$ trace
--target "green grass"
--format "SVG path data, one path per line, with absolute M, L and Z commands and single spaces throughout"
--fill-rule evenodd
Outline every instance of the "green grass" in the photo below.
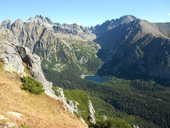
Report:
M 137 124 L 141 126 L 141 127 L 156 128 L 160 127 L 167 128 L 168 128 L 169 109 L 170 99 L 169 100 L 170 93 L 169 89 L 163 87 L 159 85 L 152 81 L 134 80 L 133 81 L 114 78 L 112 80 L 106 83 L 100 83 L 89 81 L 84 81 L 84 83 L 79 83 L 79 90 L 66 90 L 67 95 L 68 99 L 76 100 L 76 101 L 80 102 L 80 106 L 79 106 L 84 113 L 83 114 L 83 118 L 87 120 L 88 111 L 86 107 L 87 107 L 88 101 L 87 103 L 88 98 L 86 97 L 90 97 L 90 101 L 91 100 L 96 111 L 95 115 L 97 119 L 99 122 L 103 120 L 103 116 L 108 116 L 106 117 L 110 119 L 115 118 L 119 118 L 123 120 L 125 120 L 130 124 Z M 165 118 L 165 121 L 163 121 L 163 118 Z
M 59 92 L 58 91 L 58 87 L 54 85 L 53 84 L 52 88 L 55 93 L 56 96 L 60 96 Z
M 84 121 L 87 121 L 88 115 L 88 103 L 89 97 L 84 91 L 80 90 L 65 90 L 64 92 L 67 99 L 68 100 L 73 100 L 78 102 L 78 104 L 79 102 L 78 107 L 80 111 L 81 116 L 84 117 L 82 118 L 86 120 Z

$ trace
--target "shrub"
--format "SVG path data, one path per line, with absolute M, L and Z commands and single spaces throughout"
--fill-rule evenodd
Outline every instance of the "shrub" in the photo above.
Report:
M 54 85 L 53 84 L 52 88 L 55 93 L 56 96 L 60 96 L 60 94 L 58 90 L 58 87 Z
M 21 79 L 22 83 L 22 88 L 21 86 L 22 89 L 34 94 L 42 94 L 40 93 L 44 92 L 44 90 L 42 84 L 33 78 L 31 77 L 24 77 Z

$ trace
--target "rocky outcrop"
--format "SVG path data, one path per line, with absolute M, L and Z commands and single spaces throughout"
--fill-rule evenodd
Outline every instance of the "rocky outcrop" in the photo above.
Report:
M 133 125 L 133 128 L 141 128 L 137 125 Z
M 71 111 L 72 112 L 79 114 L 78 103 L 78 102 L 72 100 L 68 100 L 67 103 L 68 104 Z
M 91 101 L 90 99 L 89 101 L 88 108 L 89 112 L 88 121 L 93 124 L 96 124 L 95 111 L 95 110 Z
M 24 67 L 22 63 L 22 59 L 20 58 L 18 53 L 15 51 L 15 47 L 10 45 L 11 44 L 0 44 L 0 51 L 2 54 L 1 53 L 0 58 L 4 64 L 4 68 L 7 72 L 8 71 L 12 73 L 15 72 L 21 75 L 24 73 Z
M 71 100 L 67 100 L 64 94 L 64 92 L 62 88 L 58 88 L 57 91 L 57 97 L 58 97 L 60 101 L 62 101 L 63 104 L 65 109 L 72 113 L 76 113 L 79 114 L 78 103 L 78 102 Z
M 57 100 L 60 100 L 63 104 L 63 108 L 64 106 L 65 110 L 67 110 L 72 113 L 78 113 L 78 112 L 77 104 L 79 103 L 72 101 L 67 101 L 67 99 L 65 97 L 64 92 L 62 88 L 58 88 L 58 94 L 60 95 L 56 95 L 52 88 L 52 83 L 46 80 L 46 79 L 41 68 L 41 62 L 40 57 L 36 55 L 31 53 L 29 49 L 24 47 L 18 46 L 16 47 L 18 48 L 16 48 L 22 59 L 27 65 L 27 66 L 30 71 L 32 76 L 42 83 L 43 86 L 46 94 L 51 97 Z
M 46 79 L 42 71 L 41 66 L 41 62 L 40 57 L 34 54 L 32 54 L 28 48 L 19 46 L 16 46 L 16 49 L 17 51 L 20 55 L 23 61 L 24 62 L 26 63 L 28 68 L 30 71 L 32 76 L 36 78 L 37 80 L 41 82 L 44 88 L 46 94 L 52 97 L 55 97 L 55 94 L 53 90 L 52 89 L 52 83 L 46 80 Z
M 4 64 L 4 68 L 5 70 L 13 73 L 14 72 L 19 73 L 17 74 L 23 75 L 24 73 L 24 67 L 22 61 L 22 60 L 19 55 L 17 51 L 16 52 L 16 47 L 14 46 L 18 45 L 18 44 L 17 40 L 10 31 L 2 27 L 0 30 L 0 58 L 1 60 Z

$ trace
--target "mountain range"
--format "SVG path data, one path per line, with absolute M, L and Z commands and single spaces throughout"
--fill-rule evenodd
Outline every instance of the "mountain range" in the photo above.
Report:
M 103 75 L 109 75 L 127 79 L 152 79 L 160 83 L 169 86 L 169 51 L 170 27 L 170 23 L 151 23 L 147 21 L 136 18 L 133 16 L 124 16 L 119 19 L 108 21 L 99 26 L 95 26 L 94 32 L 98 37 L 94 40 L 100 44 L 101 44 L 101 48 L 98 54 L 103 61 L 104 61 L 104 65 L 102 67 L 98 72 L 98 74 Z
M 17 45 L 13 59 L 19 53 L 23 62 L 18 62 L 24 63 L 31 72 L 33 77 L 39 80 L 43 84 L 42 79 L 46 82 L 44 76 L 41 74 L 42 71 L 47 80 L 52 82 L 54 86 L 58 86 L 63 88 L 67 99 L 74 100 L 78 102 L 79 115 L 89 124 L 89 127 L 96 128 L 104 128 L 104 124 L 100 124 L 106 120 L 110 121 L 112 125 L 116 124 L 120 127 L 143 128 L 166 128 L 170 127 L 169 119 L 170 115 L 169 110 L 170 100 L 168 97 L 170 93 L 169 89 L 170 81 L 170 23 L 152 23 L 148 21 L 137 18 L 129 14 L 118 19 L 109 20 L 100 25 L 90 27 L 86 27 L 76 24 L 64 24 L 56 23 L 46 17 L 39 15 L 30 18 L 25 22 L 19 19 L 13 22 L 9 20 L 4 20 L 0 25 L 0 43 L 3 45 L 13 40 L 12 45 Z M 91 76 L 94 75 L 110 79 L 103 83 L 91 81 L 84 79 L 87 76 Z M 33 54 L 37 54 L 40 58 L 42 70 L 37 67 L 38 72 L 34 72 L 36 70 L 28 68 L 35 68 L 33 60 L 29 59 L 33 55 L 35 59 L 39 64 L 39 59 Z M 10 53 L 4 47 L 0 47 L 2 53 Z M 21 72 L 22 68 L 16 68 L 16 64 L 12 66 L 16 69 L 14 72 Z M 1 56 L 1 60 L 5 64 L 4 56 Z M 31 51 L 27 56 L 27 47 Z M 94 115 L 93 105 L 96 112 Z M 96 120 L 101 123 L 95 124 Z M 41 77 L 41 79 L 39 79 L 39 72 Z M 71 102 L 72 101 L 68 101 L 70 106 Z M 91 116 L 89 120 L 89 112 Z M 146 108 L 142 109 L 143 105 Z M 8 65 L 6 69 L 9 69 Z

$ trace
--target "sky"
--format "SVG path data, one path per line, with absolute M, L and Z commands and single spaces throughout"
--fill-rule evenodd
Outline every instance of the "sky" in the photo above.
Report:
M 103 23 L 104 21 L 118 18 L 124 15 L 134 15 L 135 17 L 147 20 L 151 22 L 170 22 L 170 0 L 0 0 L 0 22 L 1 22 L 5 19 L 9 19 L 13 21 L 17 20 L 15 19 L 20 19 L 24 21 L 28 20 L 29 17 L 33 17 L 36 15 L 42 15 L 42 16 L 50 18 L 52 21 L 62 23 L 77 23 L 86 26 L 94 26 L 94 25 Z

